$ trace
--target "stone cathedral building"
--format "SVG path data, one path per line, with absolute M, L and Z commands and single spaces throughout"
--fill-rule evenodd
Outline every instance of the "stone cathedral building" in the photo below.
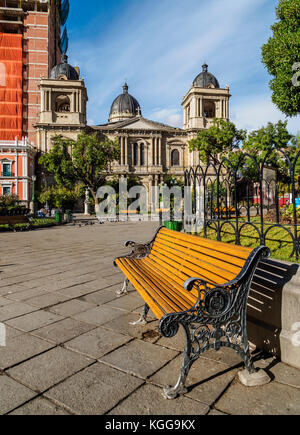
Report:
M 121 147 L 120 161 L 114 163 L 112 167 L 113 174 L 125 176 L 131 174 L 140 178 L 144 186 L 150 191 L 151 187 L 160 184 L 168 175 L 183 177 L 185 170 L 200 163 L 196 152 L 190 152 L 188 144 L 190 140 L 196 137 L 199 130 L 209 128 L 214 117 L 229 120 L 229 101 L 231 97 L 228 86 L 221 88 L 216 77 L 209 72 L 207 64 L 203 65 L 201 73 L 194 79 L 191 87 L 183 98 L 182 102 L 183 112 L 183 128 L 177 128 L 144 118 L 142 107 L 138 101 L 131 95 L 127 84 L 123 84 L 123 91 L 113 102 L 109 114 L 108 123 L 96 126 L 87 126 L 86 119 L 86 107 L 88 99 L 86 88 L 84 82 L 80 77 L 80 71 L 69 64 L 65 55 L 61 63 L 53 68 L 48 79 L 42 79 L 40 84 L 41 100 L 40 122 L 36 124 L 37 136 L 37 147 L 42 152 L 47 152 L 51 147 L 51 139 L 57 134 L 74 140 L 81 131 L 98 132 L 100 138 L 118 139 Z

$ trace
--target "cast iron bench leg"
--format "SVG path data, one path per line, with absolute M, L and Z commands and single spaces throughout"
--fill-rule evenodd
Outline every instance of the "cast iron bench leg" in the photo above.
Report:
M 194 361 L 193 361 L 191 357 L 192 349 L 192 344 L 191 337 L 188 325 L 181 323 L 184 329 L 186 337 L 186 345 L 183 364 L 180 370 L 180 375 L 178 381 L 174 387 L 169 387 L 171 386 L 164 387 L 164 397 L 167 399 L 175 399 L 179 395 L 184 394 L 188 392 L 188 390 L 185 385 L 190 369 Z
M 129 281 L 126 277 L 123 285 L 123 288 L 115 293 L 118 294 L 116 295 L 120 296 L 129 294 L 128 293 L 128 289 Z
M 148 323 L 147 318 L 148 313 L 150 309 L 148 305 L 146 303 L 144 307 L 144 308 L 141 314 L 141 317 L 135 322 L 130 322 L 130 325 L 136 326 L 137 325 L 146 325 Z

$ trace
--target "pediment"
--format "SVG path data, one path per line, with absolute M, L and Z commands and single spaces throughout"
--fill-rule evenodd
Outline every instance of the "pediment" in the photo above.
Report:
M 129 124 L 129 125 L 124 126 L 123 129 L 128 129 L 133 130 L 131 129 L 144 130 L 151 130 L 155 129 L 160 130 L 163 128 L 160 125 L 153 122 L 149 122 L 144 119 L 139 119 L 134 122 Z

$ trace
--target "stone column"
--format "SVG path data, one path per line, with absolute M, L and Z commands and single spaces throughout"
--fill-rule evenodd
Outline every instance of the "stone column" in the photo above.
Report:
M 156 166 L 156 138 L 155 136 L 152 140 L 152 144 L 153 154 L 152 152 L 153 158 L 153 166 Z
M 166 163 L 167 169 L 170 169 L 170 156 L 171 148 L 168 144 L 166 147 Z
M 138 144 L 138 153 L 137 151 L 138 157 L 138 162 L 137 162 L 139 167 L 141 167 L 141 144 Z
M 123 145 L 123 138 L 121 135 L 119 139 L 120 143 L 120 152 L 121 150 L 120 157 L 120 165 L 123 165 L 124 154 Z
M 124 161 L 125 165 L 127 165 L 129 164 L 128 157 L 128 137 L 125 137 L 125 163 Z
M 162 164 L 162 138 L 160 138 L 162 137 L 158 138 L 158 163 L 160 167 Z

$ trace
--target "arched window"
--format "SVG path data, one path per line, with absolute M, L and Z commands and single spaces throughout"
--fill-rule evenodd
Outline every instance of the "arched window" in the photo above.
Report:
M 210 101 L 204 101 L 203 108 L 203 116 L 206 118 L 215 118 L 216 111 L 215 107 L 215 103 Z
M 175 149 L 171 153 L 171 166 L 180 166 L 180 155 L 179 151 Z
M 55 103 L 55 111 L 58 112 L 70 112 L 70 100 L 68 96 L 64 95 L 60 95 L 56 98 Z

